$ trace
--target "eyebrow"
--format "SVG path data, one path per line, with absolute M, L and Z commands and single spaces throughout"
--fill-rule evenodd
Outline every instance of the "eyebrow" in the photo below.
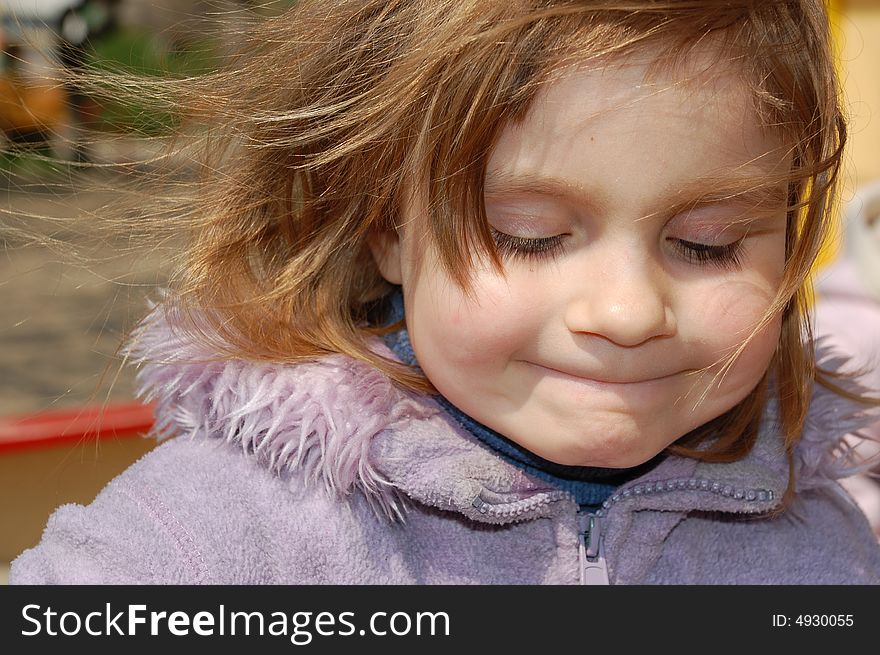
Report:
M 643 218 L 647 218 L 661 214 L 669 216 L 706 206 L 725 205 L 775 212 L 787 206 L 788 192 L 785 177 L 765 175 L 746 175 L 710 176 L 696 179 L 674 190 L 669 190 L 656 200 L 657 210 Z M 517 174 L 501 171 L 489 171 L 486 176 L 484 187 L 486 197 L 510 195 L 530 195 L 550 197 L 576 203 L 598 211 L 606 210 L 610 204 L 608 199 L 564 178 L 527 173 Z

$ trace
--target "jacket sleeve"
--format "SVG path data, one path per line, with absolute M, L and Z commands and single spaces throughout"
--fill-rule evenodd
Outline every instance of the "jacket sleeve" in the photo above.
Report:
M 39 544 L 21 554 L 10 566 L 9 584 L 188 584 L 208 581 L 209 571 L 190 529 L 165 500 L 182 481 L 170 482 L 179 471 L 165 469 L 170 487 L 156 490 L 152 482 L 153 473 L 170 463 L 165 453 L 171 444 L 166 444 L 148 454 L 114 480 L 87 507 L 74 504 L 61 506 L 50 517 Z
M 344 584 L 367 580 L 398 580 L 396 562 L 375 545 L 382 540 L 397 538 L 373 512 L 367 501 L 356 494 L 345 500 L 330 494 L 321 483 L 298 476 L 277 474 L 241 451 L 241 446 L 227 444 L 218 439 L 178 437 L 160 445 L 111 482 L 89 506 L 65 505 L 51 515 L 39 545 L 21 554 L 10 566 L 10 584 Z

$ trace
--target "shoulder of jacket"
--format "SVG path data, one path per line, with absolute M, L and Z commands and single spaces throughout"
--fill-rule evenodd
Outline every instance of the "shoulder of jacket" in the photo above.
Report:
M 880 545 L 863 513 L 838 483 L 799 492 L 782 515 L 770 519 L 770 529 L 779 537 L 775 544 L 771 539 L 763 550 L 777 558 L 776 573 L 779 583 L 796 584 L 880 584 Z
M 799 492 L 786 510 L 771 514 L 751 515 L 725 512 L 691 513 L 685 514 L 661 543 L 659 564 L 646 576 L 651 583 L 700 584 L 880 584 L 880 547 L 864 516 L 837 484 Z

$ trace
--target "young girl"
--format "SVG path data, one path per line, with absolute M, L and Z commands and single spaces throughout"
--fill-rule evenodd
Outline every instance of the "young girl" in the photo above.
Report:
M 848 468 L 841 438 L 867 420 L 859 388 L 818 368 L 805 317 L 809 270 L 823 238 L 844 138 L 822 1 L 743 2 L 315 0 L 261 26 L 228 70 L 183 85 L 211 132 L 191 244 L 176 288 L 139 328 L 130 345 L 146 398 L 157 399 L 157 435 L 168 440 L 107 486 L 89 507 L 65 506 L 52 515 L 41 543 L 15 560 L 9 578 L 16 583 L 797 583 L 880 583 L 880 551 L 864 517 L 834 481 Z

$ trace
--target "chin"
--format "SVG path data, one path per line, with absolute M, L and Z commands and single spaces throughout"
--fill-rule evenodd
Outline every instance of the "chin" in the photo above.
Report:
M 542 458 L 561 465 L 624 469 L 634 467 L 646 462 L 663 450 L 646 449 L 644 443 L 635 436 L 631 438 L 601 439 L 599 443 L 591 440 L 584 442 L 582 434 L 580 439 L 573 439 L 554 443 L 526 444 L 518 442 L 524 447 Z

